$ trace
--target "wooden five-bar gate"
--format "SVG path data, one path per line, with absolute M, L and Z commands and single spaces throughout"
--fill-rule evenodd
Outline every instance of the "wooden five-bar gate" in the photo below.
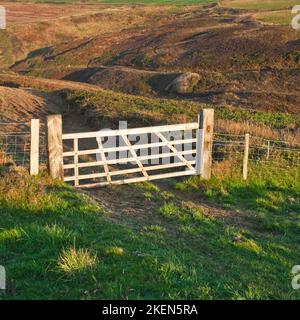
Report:
M 145 127 L 141 128 L 110 130 L 105 130 L 94 132 L 70 133 L 62 134 L 62 119 L 60 115 L 49 116 L 47 121 L 49 166 L 51 176 L 71 183 L 77 187 L 88 188 L 113 184 L 123 184 L 192 175 L 200 175 L 205 179 L 209 179 L 211 175 L 212 151 L 214 116 L 213 109 L 205 109 L 199 114 L 198 122 L 173 125 Z

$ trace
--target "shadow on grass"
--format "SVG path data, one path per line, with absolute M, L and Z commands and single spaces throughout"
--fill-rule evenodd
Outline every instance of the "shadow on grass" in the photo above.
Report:
M 46 191 L 37 193 L 35 199 L 18 196 L 12 201 L 11 195 L 0 197 L 0 262 L 7 268 L 8 286 L 4 299 L 201 299 L 225 299 L 296 298 L 300 296 L 289 287 L 291 279 L 290 271 L 297 257 L 285 239 L 254 235 L 250 231 L 236 229 L 214 219 L 209 219 L 198 212 L 182 206 L 163 204 L 158 212 L 153 212 L 158 218 L 158 225 L 148 224 L 143 219 L 143 224 L 133 229 L 127 226 L 113 223 L 107 220 L 104 212 L 86 197 L 76 193 L 71 189 L 62 185 L 49 187 Z M 34 188 L 33 183 L 25 188 Z

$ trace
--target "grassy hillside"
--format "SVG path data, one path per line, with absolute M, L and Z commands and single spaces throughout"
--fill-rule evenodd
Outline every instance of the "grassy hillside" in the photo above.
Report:
M 6 86 L 33 88 L 40 91 L 39 95 L 43 96 L 47 92 L 63 99 L 63 112 L 68 106 L 67 111 L 76 112 L 83 116 L 85 122 L 96 130 L 106 125 L 117 126 L 119 121 L 127 119 L 129 126 L 135 126 L 196 121 L 198 112 L 205 107 L 214 107 L 216 112 L 216 129 L 222 132 L 237 134 L 249 133 L 253 135 L 275 140 L 286 140 L 292 143 L 300 143 L 300 120 L 299 113 L 290 114 L 282 112 L 266 112 L 257 110 L 234 107 L 227 104 L 216 104 L 212 106 L 187 100 L 164 99 L 152 98 L 126 94 L 102 89 L 96 86 L 76 82 L 52 80 L 14 75 L 1 73 L 0 78 L 0 84 Z M 6 117 L 16 116 L 20 122 L 24 114 L 16 111 L 22 109 L 22 90 L 10 89 L 11 95 L 11 103 L 18 107 L 5 112 Z
M 13 49 L 11 39 L 8 33 L 4 30 L 0 30 L 0 45 L 1 43 L 0 50 L 0 68 L 4 68 L 8 67 L 14 62 Z
M 12 160 L 0 150 L 0 262 L 7 270 L 7 291 L 0 291 L 0 299 L 267 299 L 300 299 L 300 292 L 292 289 L 292 267 L 300 262 L 300 171 L 294 160 L 297 150 L 277 151 L 275 160 L 256 162 L 250 156 L 248 181 L 243 181 L 241 174 L 241 161 L 237 162 L 231 153 L 228 160 L 213 163 L 213 178 L 209 182 L 195 177 L 98 189 L 82 192 L 50 178 L 43 169 L 37 177 L 30 177 L 25 170 L 14 166 Z M 134 95 L 105 90 L 96 85 L 7 74 L 0 74 L 0 83 L 13 88 L 0 90 L 4 120 L 19 121 L 51 113 L 64 113 L 64 125 L 72 123 L 68 130 L 90 130 L 116 126 L 119 120 L 127 120 L 129 127 L 195 121 L 200 110 L 207 106 L 215 108 L 217 133 L 250 134 L 275 140 L 288 140 L 300 145 L 299 89 L 295 85 L 299 78 L 299 39 L 295 32 L 285 27 L 265 26 L 255 20 L 254 16 L 273 22 L 278 11 L 278 23 L 283 24 L 281 11 L 287 12 L 294 1 L 223 0 L 222 7 L 204 9 L 165 8 L 135 6 L 60 18 L 55 20 L 14 25 L 8 32 L 0 32 L 0 39 L 8 49 L 0 51 L 0 66 L 8 66 L 20 53 L 40 48 L 15 67 L 17 71 L 40 76 L 58 78 L 73 76 L 75 80 L 92 69 L 105 70 L 108 74 L 112 65 L 123 69 L 115 69 L 116 78 L 110 74 L 111 83 L 119 84 L 131 72 L 126 84 Z M 183 96 L 168 95 L 168 100 L 152 95 L 153 86 L 164 82 L 161 75 L 196 70 L 202 77 L 193 94 Z M 207 0 L 150 1 L 94 0 L 98 2 L 123 3 L 189 4 L 215 2 Z M 25 19 L 32 19 L 37 10 L 35 6 Z M 18 86 L 37 89 L 28 91 L 14 88 Z M 53 2 L 78 2 L 69 0 L 54 0 Z M 215 153 L 226 154 L 226 150 L 218 149 Z M 251 138 L 251 146 L 256 149 L 255 140 Z M 44 17 L 52 10 L 45 8 Z M 142 96 L 147 90 L 149 97 Z
M 222 6 L 229 7 L 239 8 L 241 9 L 262 10 L 272 10 L 289 9 L 296 5 L 300 3 L 296 0 L 221 0 L 220 2 Z
M 248 12 L 218 7 L 203 9 L 195 6 L 178 7 L 140 6 L 130 7 L 118 7 L 114 12 L 107 6 L 105 13 L 101 12 L 87 16 L 55 21 L 55 25 L 42 23 L 43 31 L 52 36 L 48 44 L 44 43 L 43 48 L 30 53 L 26 59 L 15 64 L 11 69 L 21 74 L 58 79 L 69 79 L 81 82 L 86 82 L 123 92 L 156 97 L 168 97 L 172 96 L 165 90 L 176 73 L 195 72 L 200 75 L 200 81 L 194 88 L 190 95 L 179 95 L 179 98 L 187 98 L 214 105 L 230 105 L 267 111 L 299 113 L 300 97 L 298 87 L 294 85 L 299 81 L 299 46 L 298 35 L 291 27 L 266 26 L 256 20 L 255 15 L 266 14 L 266 12 Z M 40 24 L 34 24 L 31 31 L 24 36 L 19 32 L 23 42 L 31 45 L 40 41 L 45 41 L 44 37 L 36 37 Z M 157 21 L 154 29 L 152 21 Z M 62 35 L 63 30 L 68 31 Z
M 261 12 L 256 14 L 256 18 L 266 23 L 280 25 L 290 25 L 291 23 L 292 16 L 290 10 L 281 10 L 279 11 L 273 11 Z
M 266 177 L 266 170 L 257 168 L 252 171 L 248 182 L 241 182 L 240 177 L 222 178 L 218 175 L 209 183 L 193 179 L 171 184 L 167 192 L 162 188 L 149 183 L 110 189 L 110 194 L 120 198 L 120 193 L 125 193 L 132 203 L 136 201 L 148 209 L 136 215 L 107 213 L 94 201 L 63 184 L 53 181 L 43 174 L 33 179 L 19 171 L 0 177 L 0 261 L 7 269 L 8 291 L 0 298 L 11 299 L 300 299 L 299 292 L 291 289 L 291 269 L 300 259 L 298 247 L 300 230 L 300 180 L 290 178 L 296 173 L 291 171 L 289 176 L 286 171 L 271 170 Z M 214 209 L 208 209 L 209 205 L 202 206 L 197 199 L 214 202 Z M 223 206 L 232 207 L 231 211 L 215 207 L 216 201 Z M 194 198 L 193 202 L 187 199 Z
M 267 10 L 265 9 L 273 10 L 286 9 L 290 8 L 295 5 L 298 4 L 297 0 L 90 0 L 89 3 L 96 3 L 119 4 L 176 4 L 186 5 L 193 4 L 200 4 L 215 3 L 219 2 L 222 6 L 246 9 L 256 9 Z M 51 3 L 85 3 L 88 1 L 80 0 L 51 0 Z M 47 0 L 6 0 L 6 2 L 23 2 L 44 3 L 48 3 L 50 2 Z
M 61 93 L 69 107 L 85 116 L 86 121 L 97 127 L 107 120 L 111 123 L 117 124 L 119 120 L 126 119 L 130 125 L 142 124 L 146 125 L 164 123 L 178 123 L 182 122 L 195 121 L 198 113 L 206 105 L 188 101 L 184 101 L 161 99 L 154 99 L 116 93 L 108 90 L 100 90 L 96 92 L 92 92 L 77 90 L 65 90 Z M 230 129 L 229 123 L 224 123 L 220 120 L 236 122 L 236 127 L 239 126 L 241 131 L 246 130 L 251 130 L 247 124 L 252 123 L 254 127 L 252 129 L 259 129 L 259 125 L 264 126 L 265 133 L 268 133 L 268 127 L 271 134 L 277 134 L 271 129 L 288 129 L 290 135 L 297 134 L 300 124 L 300 116 L 283 113 L 257 111 L 231 107 L 227 106 L 220 106 L 215 108 L 218 129 Z M 256 135 L 260 135 L 264 131 L 261 126 L 262 132 L 257 132 Z
M 46 3 L 80 3 L 93 3 L 114 4 L 154 4 L 165 5 L 163 4 L 170 5 L 182 5 L 201 4 L 216 3 L 219 1 L 217 0 L 91 0 L 87 1 L 81 0 L 50 0 L 52 1 L 46 0 L 16 0 L 18 1 L 12 0 L 6 0 L 6 2 L 19 2 Z
M 80 0 L 51 0 L 51 3 L 96 3 L 117 4 L 168 4 L 183 5 L 196 4 L 200 4 L 215 3 L 219 0 L 92 0 L 88 1 Z M 49 3 L 49 0 L 34 0 L 30 1 L 24 0 L 18 0 L 18 2 L 24 2 L 45 3 Z M 7 2 L 11 1 L 15 2 L 15 0 L 8 0 Z
M 256 14 L 256 18 L 266 23 L 274 24 L 279 25 L 290 25 L 292 17 L 291 10 L 292 7 L 299 4 L 299 1 L 295 0 L 259 0 L 261 1 L 255 0 L 222 0 L 220 2 L 222 6 L 250 10 L 261 11 Z
M 181 5 L 200 4 L 215 3 L 219 0 L 99 0 L 99 2 L 107 3 L 126 4 L 136 3 L 145 4 L 168 4 Z

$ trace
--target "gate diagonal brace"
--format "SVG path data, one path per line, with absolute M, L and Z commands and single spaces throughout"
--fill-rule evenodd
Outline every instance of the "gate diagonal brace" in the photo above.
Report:
M 107 161 L 103 147 L 102 140 L 101 142 L 101 137 L 97 137 L 96 139 L 99 147 L 99 149 L 101 156 L 103 162 L 104 162 L 103 166 L 104 164 L 104 168 L 106 175 L 108 183 L 109 182 L 113 181 L 112 180 L 110 175 L 109 168 L 107 162 Z
M 166 147 L 167 145 L 171 151 L 191 170 L 195 170 L 195 168 L 180 154 L 179 153 L 177 149 L 173 146 L 171 142 L 166 139 L 162 134 L 158 132 L 158 133 L 155 134 L 161 139 L 161 141 L 166 143 Z
M 120 136 L 122 137 L 125 143 L 128 147 L 130 152 L 135 159 L 136 162 L 143 174 L 147 179 L 149 176 L 143 165 L 139 159 L 128 138 L 124 135 Z

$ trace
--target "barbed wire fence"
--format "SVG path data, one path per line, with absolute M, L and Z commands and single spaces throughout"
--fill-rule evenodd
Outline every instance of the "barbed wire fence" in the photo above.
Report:
M 13 161 L 16 165 L 21 166 L 28 167 L 30 160 L 30 140 L 31 136 L 30 131 L 30 123 L 6 123 L 0 122 L 0 152 L 4 154 L 9 159 Z
M 47 147 L 47 139 L 45 130 L 41 130 L 43 131 L 40 131 L 39 140 L 39 161 L 41 165 L 46 165 L 48 160 Z
M 259 164 L 269 166 L 274 166 L 285 169 L 292 168 L 300 168 L 300 143 L 290 143 L 286 141 L 268 139 L 256 136 L 249 136 L 249 144 L 247 162 L 249 165 L 254 164 Z M 226 160 L 236 164 L 243 166 L 243 162 L 245 161 L 246 143 L 245 135 L 218 133 L 214 133 L 213 152 L 213 164 L 217 164 L 226 161 Z
M 286 141 L 268 139 L 256 136 L 250 136 L 250 140 L 247 160 L 249 164 L 256 163 L 266 165 L 270 165 L 282 168 L 290 168 L 295 167 L 300 169 L 300 143 L 294 142 L 292 144 Z M 18 123 L 0 122 L 0 155 L 5 153 L 5 156 L 18 166 L 29 168 L 30 164 L 31 132 L 30 122 Z M 213 143 L 213 164 L 218 164 L 228 162 L 237 164 L 242 167 L 245 155 L 245 135 L 239 134 L 232 134 L 215 132 Z M 47 158 L 46 137 L 44 124 L 41 124 L 41 129 L 39 135 L 39 164 L 47 164 Z
M 31 136 L 31 131 L 30 122 L 18 123 L 20 122 L 0 122 L 0 154 L 5 155 L 7 161 L 10 161 L 16 165 L 24 167 L 29 169 L 30 163 Z M 44 164 L 47 160 L 46 141 L 46 137 L 44 132 L 40 132 L 39 137 L 39 154 L 40 164 Z

